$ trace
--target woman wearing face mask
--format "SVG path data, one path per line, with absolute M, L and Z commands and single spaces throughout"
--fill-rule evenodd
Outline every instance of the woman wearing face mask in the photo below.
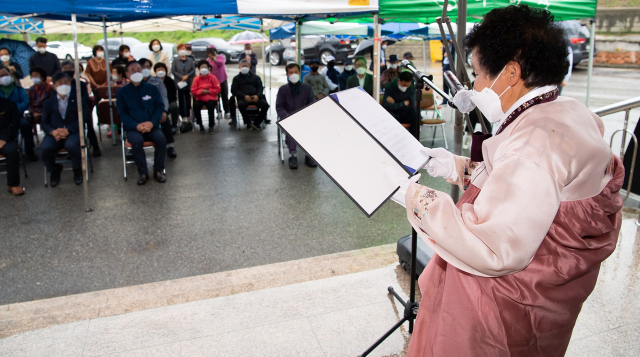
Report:
M 223 54 L 218 54 L 215 47 L 210 47 L 206 49 L 207 56 L 207 60 L 210 65 L 212 69 L 211 73 L 217 78 L 220 83 L 221 88 L 220 99 L 225 115 L 225 119 L 231 119 L 231 116 L 229 104 L 229 88 L 227 78 L 226 68 L 225 64 L 226 60 L 226 56 Z M 232 125 L 231 121 L 228 125 Z
M 46 71 L 41 67 L 36 67 L 31 70 L 30 76 L 34 85 L 27 90 L 29 98 L 29 112 L 32 120 L 36 122 L 40 122 L 44 102 L 55 94 L 55 89 L 50 84 L 46 82 Z
M 112 67 L 118 65 L 126 66 L 128 62 L 134 61 L 136 59 L 131 55 L 130 48 L 128 45 L 122 44 L 119 48 L 119 54 L 117 58 L 112 61 L 111 65 Z
M 124 71 L 124 67 L 122 66 L 115 66 L 111 68 L 111 82 L 112 86 L 123 86 L 129 83 L 129 79 L 126 78 Z
M 171 71 L 178 87 L 178 99 L 180 114 L 183 122 L 181 132 L 186 132 L 192 130 L 192 125 L 189 119 L 191 112 L 191 93 L 190 86 L 195 74 L 196 65 L 193 58 L 190 57 L 185 44 L 180 44 L 177 46 L 179 58 L 173 60 Z
M 94 96 L 96 96 L 96 88 L 103 86 L 107 86 L 107 74 L 105 54 L 104 48 L 100 45 L 93 46 L 93 57 L 87 61 L 87 68 L 85 74 L 89 81 L 94 92 Z
M 152 52 L 146 58 L 151 61 L 152 66 L 152 75 L 155 75 L 153 68 L 157 63 L 164 63 L 168 68 L 170 64 L 169 57 L 163 50 L 163 47 L 159 39 L 152 39 L 149 44 L 149 48 Z
M 567 47 L 563 29 L 548 11 L 519 5 L 491 10 L 467 36 L 466 45 L 472 52 L 473 69 L 477 75 L 472 94 L 456 94 L 454 102 L 461 110 L 470 111 L 474 103 L 497 129 L 496 134 L 481 144 L 482 163 L 456 156 L 442 149 L 423 149 L 432 158 L 426 167 L 428 174 L 468 187 L 456 205 L 449 194 L 401 179 L 404 195 L 398 199 L 406 206 L 408 220 L 422 238 L 435 252 L 419 279 L 422 298 L 407 356 L 564 356 L 581 307 L 595 286 L 601 262 L 614 251 L 620 229 L 622 200 L 619 191 L 623 183 L 624 169 L 619 158 L 613 154 L 603 139 L 604 126 L 601 119 L 573 98 L 558 97 L 557 85 L 561 83 L 568 69 Z M 465 181 L 465 171 L 472 175 Z
M 209 122 L 209 132 L 212 133 L 215 122 L 215 112 L 217 105 L 218 96 L 221 91 L 219 80 L 211 73 L 211 66 L 205 59 L 198 62 L 199 75 L 194 79 L 191 87 L 191 91 L 194 98 L 194 114 L 201 133 L 205 131 L 202 121 L 201 112 L 204 106 L 208 109 Z
M 18 63 L 11 60 L 11 51 L 7 48 L 0 48 L 0 61 L 3 65 L 9 69 L 11 73 L 15 78 L 15 79 L 19 80 L 23 78 L 23 72 L 21 67 Z
M 367 72 L 366 67 L 366 60 L 363 56 L 359 56 L 354 59 L 356 75 L 348 78 L 347 83 L 347 89 L 352 88 L 358 87 L 358 86 L 362 88 L 373 97 L 373 76 Z

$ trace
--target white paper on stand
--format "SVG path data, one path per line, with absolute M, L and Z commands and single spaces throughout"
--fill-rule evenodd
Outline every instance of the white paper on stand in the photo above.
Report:
M 392 154 L 396 158 L 403 164 L 409 173 L 414 174 L 418 170 L 422 168 L 429 158 L 419 150 L 424 146 L 373 98 L 361 88 L 357 87 L 336 93 L 330 96 L 336 101 Z
M 369 217 L 400 188 L 389 176 L 388 169 L 395 170 L 400 174 L 408 176 L 401 164 L 331 98 L 326 97 L 278 122 L 279 126 L 299 144 L 301 148 L 317 162 L 319 166 L 358 206 Z

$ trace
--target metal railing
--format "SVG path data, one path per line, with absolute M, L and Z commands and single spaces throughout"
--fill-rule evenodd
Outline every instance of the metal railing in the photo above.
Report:
M 620 148 L 620 158 L 624 159 L 626 138 L 627 134 L 630 134 L 634 143 L 634 148 L 631 166 L 629 172 L 629 176 L 626 196 L 625 196 L 624 201 L 626 201 L 630 195 L 638 148 L 638 140 L 634 133 L 628 129 L 630 113 L 632 109 L 640 107 L 640 97 L 637 97 L 616 103 L 594 110 L 594 113 L 602 117 L 608 115 L 621 112 L 625 112 L 625 116 L 623 128 L 615 131 L 612 135 L 610 141 L 610 147 L 612 147 L 614 138 L 617 133 L 622 132 L 622 140 Z M 640 215 L 638 220 L 636 220 L 636 225 L 640 227 Z

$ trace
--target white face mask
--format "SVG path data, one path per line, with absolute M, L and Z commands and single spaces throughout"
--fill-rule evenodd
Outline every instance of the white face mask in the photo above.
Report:
M 383 45 L 381 45 L 382 50 L 383 49 L 386 49 L 387 47 L 387 45 L 385 44 Z
M 0 55 L 0 60 L 3 62 L 9 62 L 10 60 L 10 55 L 2 55 L 1 57 Z
M 189 56 L 192 54 L 192 51 L 186 51 L 186 55 Z
M 104 58 L 104 52 L 102 51 L 100 51 L 96 53 L 97 58 Z
M 349 71 L 353 70 L 353 65 L 345 65 L 344 69 L 346 70 L 344 71 Z
M 393 69 L 395 69 L 399 66 L 396 64 L 390 64 L 390 68 Z
M 181 50 L 177 53 L 179 53 L 179 56 L 187 56 L 188 54 L 188 52 L 184 50 Z
M 151 74 L 151 70 L 149 69 L 142 69 L 142 74 L 144 78 L 148 78 Z
M 157 77 L 162 78 L 164 78 L 166 76 L 166 72 L 164 71 L 157 71 L 156 73 Z
M 208 68 L 204 68 L 200 69 L 200 75 L 203 75 L 204 76 L 208 74 L 209 72 Z
M 0 85 L 5 86 L 9 86 L 13 81 L 11 76 L 2 76 L 4 77 L 0 77 Z
M 405 92 L 409 87 L 402 86 L 398 84 L 398 88 L 401 92 Z
M 304 65 L 305 61 L 306 60 L 301 60 L 301 66 Z
M 360 75 L 362 75 L 366 73 L 366 68 L 360 67 L 356 69 L 356 73 Z
M 470 99 L 480 110 L 491 123 L 499 122 L 504 115 L 501 103 L 500 98 L 511 86 L 508 87 L 499 95 L 491 89 L 501 75 L 506 67 L 506 65 L 496 78 L 490 87 L 486 87 L 480 92 L 473 90 L 474 94 Z
M 46 51 L 46 47 L 38 47 L 37 49 L 40 54 L 44 54 Z
M 252 51 L 250 50 L 246 50 L 244 51 L 246 55 L 251 55 L 252 53 Z
M 128 59 L 130 55 L 130 52 L 123 52 L 123 58 Z
M 59 85 L 61 86 L 57 86 L 56 89 L 57 93 L 61 96 L 65 96 L 69 94 L 71 90 L 71 86 L 69 85 Z
M 38 85 L 42 83 L 41 78 L 37 77 L 36 78 L 32 78 L 32 83 L 33 81 L 34 85 Z
M 142 81 L 143 79 L 143 74 L 139 72 L 136 72 L 130 76 L 130 80 L 133 82 L 138 83 Z
M 160 51 L 161 50 L 161 46 L 159 45 L 153 45 L 152 48 L 153 51 L 156 52 Z
M 111 78 L 113 81 L 118 81 L 119 79 L 118 75 L 112 75 Z
M 296 73 L 292 74 L 288 77 L 289 81 L 293 84 L 296 84 L 299 80 L 300 79 L 300 75 Z
M 242 74 L 246 74 L 250 72 L 248 71 L 251 70 L 247 67 L 242 67 L 241 66 L 240 71 Z

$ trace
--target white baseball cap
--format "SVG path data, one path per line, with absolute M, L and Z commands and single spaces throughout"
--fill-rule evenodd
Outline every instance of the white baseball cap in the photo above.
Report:
M 330 55 L 326 57 L 326 61 L 328 62 L 333 61 L 335 61 L 335 57 L 331 55 Z

